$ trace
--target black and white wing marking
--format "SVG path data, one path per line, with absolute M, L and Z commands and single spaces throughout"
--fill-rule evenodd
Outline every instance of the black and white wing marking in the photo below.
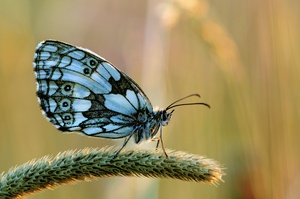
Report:
M 34 69 L 36 77 L 37 87 L 37 94 L 41 108 L 48 120 L 56 126 L 60 131 L 75 131 L 86 135 L 107 138 L 122 138 L 133 134 L 137 127 L 137 120 L 140 114 L 153 116 L 153 109 L 151 104 L 147 97 L 141 89 L 131 78 L 100 56 L 86 49 L 77 47 L 58 41 L 47 40 L 38 44 L 34 57 Z

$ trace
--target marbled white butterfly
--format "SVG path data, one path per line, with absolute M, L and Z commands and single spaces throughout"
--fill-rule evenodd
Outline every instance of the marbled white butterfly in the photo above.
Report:
M 132 136 L 137 144 L 144 140 L 157 139 L 157 148 L 161 141 L 163 151 L 167 157 L 162 140 L 162 127 L 168 124 L 175 107 L 185 105 L 204 105 L 209 107 L 208 104 L 199 102 L 191 103 L 178 104 L 178 102 L 192 96 L 201 97 L 197 94 L 193 94 L 180 99 L 172 103 L 165 109 L 160 109 L 154 110 L 149 100 L 141 88 L 126 74 L 98 55 L 88 50 L 58 41 L 48 40 L 42 42 L 37 46 L 34 57 L 34 68 L 37 84 L 37 94 L 39 102 L 44 114 L 50 122 L 54 124 L 59 130 L 66 132 L 74 131 L 85 135 L 111 139 L 126 138 L 121 148 L 116 152 L 114 157 L 122 150 Z M 160 131 L 159 137 L 154 136 Z

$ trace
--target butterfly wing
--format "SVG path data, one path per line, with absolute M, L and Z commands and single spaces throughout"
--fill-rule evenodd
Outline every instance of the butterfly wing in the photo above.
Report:
M 56 127 L 62 131 L 75 131 L 86 135 L 107 138 L 120 138 L 128 136 L 134 133 L 139 111 L 145 111 L 149 113 L 153 113 L 153 109 L 149 100 L 142 90 L 131 78 L 98 55 L 88 50 L 58 41 L 46 40 L 37 46 L 34 58 L 34 68 L 37 84 L 37 94 L 40 105 L 45 115 Z

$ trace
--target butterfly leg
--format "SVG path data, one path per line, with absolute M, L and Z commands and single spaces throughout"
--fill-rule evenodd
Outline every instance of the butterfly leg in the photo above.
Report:
M 126 137 L 122 146 L 114 155 L 112 159 L 116 158 L 117 156 L 126 145 L 132 136 L 134 134 L 129 135 L 127 138 Z
M 160 138 L 157 138 L 156 150 L 157 150 L 160 142 Z
M 159 144 L 160 141 L 161 143 L 162 149 L 167 159 L 168 157 L 168 156 L 165 150 L 163 141 L 162 136 L 162 127 L 160 127 L 160 136 L 157 143 L 157 148 Z

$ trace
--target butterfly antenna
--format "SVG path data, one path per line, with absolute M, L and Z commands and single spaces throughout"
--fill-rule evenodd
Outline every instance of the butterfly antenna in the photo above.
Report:
M 172 106 L 178 102 L 188 98 L 191 97 L 195 96 L 200 98 L 201 96 L 200 95 L 196 93 L 197 94 L 191 94 L 187 96 L 181 98 L 175 101 L 169 105 L 166 109 L 167 110 L 171 108 Z
M 168 110 L 179 106 L 194 105 L 204 105 L 208 107 L 209 109 L 210 107 L 211 106 L 205 103 L 199 102 L 192 103 L 188 103 L 176 104 L 177 103 L 188 98 L 192 97 L 196 96 L 194 97 L 199 97 L 200 99 L 200 95 L 198 94 L 191 94 L 189 95 L 184 97 L 177 100 L 169 105 L 165 110 Z
M 206 103 L 198 102 L 194 102 L 196 103 L 188 103 L 178 104 L 171 106 L 169 106 L 166 110 L 174 108 L 179 106 L 194 105 L 203 105 L 208 107 L 209 109 L 210 107 L 210 105 Z

